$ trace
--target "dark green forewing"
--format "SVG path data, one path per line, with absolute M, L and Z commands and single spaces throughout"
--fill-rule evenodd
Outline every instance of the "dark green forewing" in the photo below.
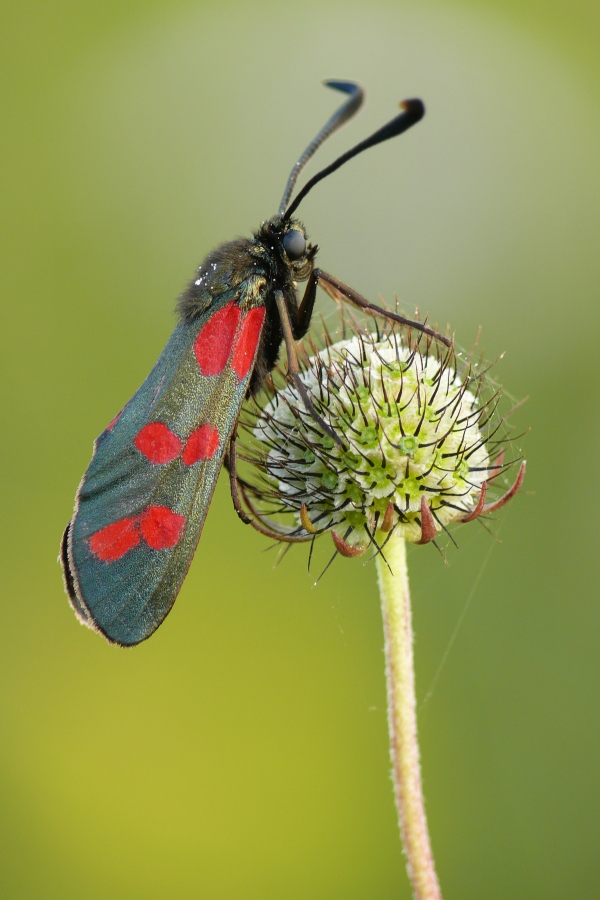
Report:
M 254 278 L 214 299 L 208 310 L 191 322 L 180 321 L 150 375 L 119 415 L 95 442 L 93 458 L 78 490 L 74 516 L 66 530 L 61 553 L 66 588 L 79 620 L 104 634 L 112 642 L 127 645 L 135 644 L 150 636 L 169 612 L 190 564 L 212 496 L 231 432 L 239 415 L 253 369 L 265 314 L 264 285 Z

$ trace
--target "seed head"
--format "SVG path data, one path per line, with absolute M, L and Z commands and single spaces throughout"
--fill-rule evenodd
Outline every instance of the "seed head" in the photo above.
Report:
M 254 422 L 251 460 L 261 473 L 260 485 L 252 490 L 262 506 L 271 503 L 271 512 L 292 512 L 296 526 L 286 533 L 304 534 L 333 530 L 337 549 L 354 556 L 368 548 L 378 530 L 396 531 L 407 540 L 420 544 L 434 538 L 437 531 L 482 511 L 487 482 L 502 468 L 502 461 L 491 463 L 491 456 L 498 456 L 498 441 L 488 445 L 501 421 L 495 414 L 498 396 L 482 399 L 482 376 L 471 361 L 459 362 L 453 351 L 429 340 L 424 351 L 401 340 L 394 330 L 384 334 L 357 333 L 306 358 L 301 378 L 319 417 L 337 437 L 333 438 L 310 414 L 290 378 L 281 390 L 275 391 Z

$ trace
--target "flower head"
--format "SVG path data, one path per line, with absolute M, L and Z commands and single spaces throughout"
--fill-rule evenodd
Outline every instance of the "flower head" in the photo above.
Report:
M 305 406 L 292 380 L 275 392 L 254 423 L 252 460 L 263 476 L 253 494 L 277 512 L 292 512 L 296 524 L 286 535 L 312 534 L 332 530 L 338 550 L 354 556 L 369 546 L 378 531 L 393 530 L 410 542 L 425 543 L 454 521 L 464 521 L 482 512 L 487 482 L 501 470 L 496 441 L 489 450 L 488 443 L 500 421 L 496 413 L 497 397 L 482 399 L 482 376 L 471 362 L 458 362 L 454 352 L 428 339 L 425 348 L 402 341 L 392 329 L 383 334 L 357 333 L 306 358 L 301 378 L 320 421 Z

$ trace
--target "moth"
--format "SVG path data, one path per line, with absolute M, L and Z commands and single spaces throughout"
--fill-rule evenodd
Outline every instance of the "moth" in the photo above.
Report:
M 368 312 L 448 341 L 422 323 L 412 321 L 373 304 L 339 280 L 314 265 L 318 247 L 308 244 L 306 228 L 294 215 L 301 202 L 317 183 L 366 149 L 401 134 L 421 119 L 425 108 L 419 99 L 403 101 L 400 114 L 312 177 L 291 201 L 299 174 L 324 141 L 361 108 L 365 91 L 352 81 L 328 81 L 326 85 L 349 96 L 316 136 L 291 171 L 277 215 L 264 222 L 251 238 L 226 242 L 208 255 L 178 302 L 179 321 L 154 368 L 137 392 L 95 441 L 92 459 L 77 491 L 74 513 L 64 533 L 60 553 L 66 592 L 79 620 L 117 645 L 134 645 L 148 638 L 164 620 L 177 596 L 197 546 L 219 473 L 228 452 L 244 398 L 257 392 L 277 362 L 282 346 L 286 348 L 288 376 L 293 379 L 306 408 L 325 431 L 332 432 L 316 413 L 300 377 L 295 342 L 307 335 L 319 284 L 331 294 Z M 307 282 L 301 300 L 297 294 L 297 283 Z

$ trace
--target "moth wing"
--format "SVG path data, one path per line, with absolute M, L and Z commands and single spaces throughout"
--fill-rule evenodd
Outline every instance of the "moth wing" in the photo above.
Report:
M 192 559 L 209 506 L 228 443 L 246 393 L 256 358 L 265 315 L 264 286 L 244 282 L 240 288 L 215 299 L 208 310 L 191 323 L 180 321 L 150 375 L 124 409 L 95 442 L 93 457 L 78 490 L 74 515 L 64 534 L 61 552 L 65 586 L 73 608 L 81 622 L 102 633 L 109 641 L 130 646 L 150 637 L 171 609 Z M 243 303 L 252 297 L 252 308 Z

